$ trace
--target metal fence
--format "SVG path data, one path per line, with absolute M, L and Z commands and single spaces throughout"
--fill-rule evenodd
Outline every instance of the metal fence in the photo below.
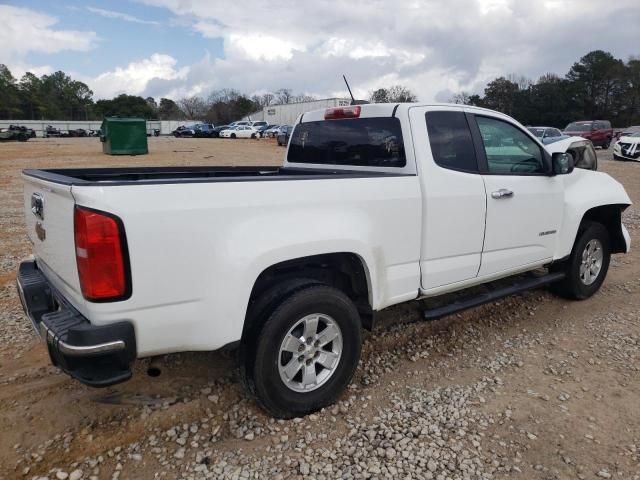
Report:
M 37 137 L 44 137 L 44 133 L 49 125 L 65 133 L 71 130 L 81 129 L 98 131 L 101 127 L 102 121 L 65 121 L 47 120 L 43 121 L 23 120 L 0 120 L 0 128 L 7 128 L 11 125 L 15 125 L 24 126 L 35 131 Z M 168 135 L 180 125 L 189 125 L 201 122 L 195 120 L 185 121 L 169 121 L 151 120 L 147 122 L 147 132 L 152 134 L 154 129 L 160 129 L 160 135 Z

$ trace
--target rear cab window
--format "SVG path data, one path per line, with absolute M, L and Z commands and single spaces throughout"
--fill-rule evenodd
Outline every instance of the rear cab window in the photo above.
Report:
M 593 122 L 575 122 L 568 124 L 564 131 L 570 131 L 570 132 L 574 131 L 579 132 L 587 132 L 591 131 L 594 125 Z
M 400 121 L 394 117 L 368 117 L 304 122 L 295 126 L 290 141 L 287 156 L 288 163 L 340 165 L 366 167 L 391 167 L 402 168 L 407 164 Z
M 474 146 L 470 129 L 465 114 L 457 111 L 431 111 L 426 113 L 427 130 L 433 158 L 436 164 L 444 168 L 474 173 L 478 173 L 478 165 Z

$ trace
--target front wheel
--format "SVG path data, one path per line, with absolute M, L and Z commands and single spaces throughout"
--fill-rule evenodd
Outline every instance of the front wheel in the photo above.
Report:
M 230 138 L 235 139 L 236 138 L 236 134 L 232 134 L 231 133 Z
M 609 267 L 611 251 L 608 231 L 602 224 L 594 222 L 587 222 L 580 228 L 579 235 L 569 260 L 563 265 L 554 269 L 558 271 L 563 271 L 567 274 L 563 280 L 553 285 L 552 289 L 563 297 L 580 300 L 588 298 L 598 291 L 606 276 Z
M 308 414 L 334 403 L 349 383 L 355 371 L 360 356 L 361 344 L 360 318 L 355 305 L 344 293 L 332 287 L 315 284 L 295 291 L 280 301 L 255 337 L 254 346 L 245 360 L 245 373 L 250 392 L 254 394 L 259 404 L 272 415 L 279 418 L 291 418 Z
M 606 150 L 609 149 L 611 142 L 611 138 L 607 138 L 604 144 L 603 144 L 602 148 Z

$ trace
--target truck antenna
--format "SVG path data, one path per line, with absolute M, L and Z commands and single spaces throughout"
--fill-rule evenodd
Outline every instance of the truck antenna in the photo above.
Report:
M 344 80 L 350 95 L 352 100 L 351 104 L 354 105 L 356 101 L 353 95 L 346 77 L 343 73 L 343 78 Z
M 356 105 L 367 104 L 370 102 L 363 100 L 356 100 L 354 97 L 346 77 L 343 73 L 343 78 L 348 90 L 352 100 L 350 105 Z

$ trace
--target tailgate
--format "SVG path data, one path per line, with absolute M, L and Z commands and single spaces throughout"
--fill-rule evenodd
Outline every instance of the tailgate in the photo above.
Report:
M 71 185 L 62 185 L 23 175 L 24 181 L 24 195 L 26 230 L 33 247 L 33 253 L 39 267 L 55 287 L 67 298 L 76 305 L 84 303 L 80 288 L 75 252 L 74 227 L 74 199 L 71 193 Z

